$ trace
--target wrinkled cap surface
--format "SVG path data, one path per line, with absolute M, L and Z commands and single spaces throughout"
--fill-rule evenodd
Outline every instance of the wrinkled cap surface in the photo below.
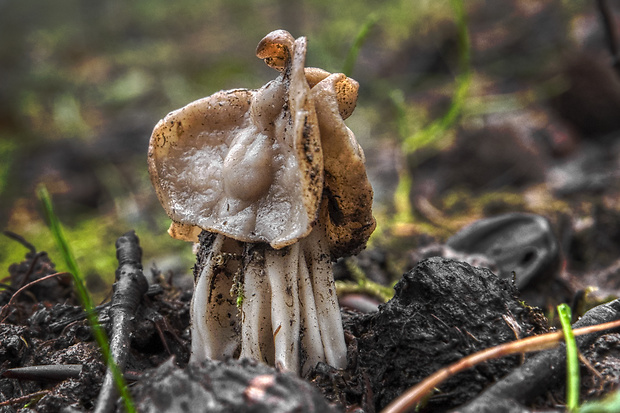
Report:
M 241 89 L 221 91 L 192 103 L 169 114 L 156 125 L 152 135 L 149 150 L 149 170 L 160 201 L 174 222 L 170 233 L 182 239 L 195 240 L 198 232 L 194 226 L 247 242 L 266 242 L 277 248 L 288 245 L 308 234 L 316 218 L 322 192 L 323 168 L 316 113 L 309 94 L 310 90 L 304 75 L 306 41 L 300 37 L 288 50 L 293 60 L 277 79 L 256 90 Z
M 159 199 L 173 222 L 169 232 L 176 238 L 195 242 L 201 229 L 222 234 L 243 242 L 266 242 L 276 249 L 289 245 L 308 234 L 319 217 L 326 220 L 333 252 L 338 256 L 346 254 L 343 250 L 361 249 L 375 226 L 371 213 L 372 191 L 365 172 L 363 154 L 352 133 L 342 121 L 352 113 L 357 99 L 358 83 L 341 74 L 331 74 L 321 69 L 304 68 L 307 41 L 303 37 L 296 40 L 286 31 L 278 30 L 266 36 L 258 45 L 257 56 L 281 73 L 278 77 L 258 90 L 237 89 L 218 92 L 170 113 L 155 126 L 149 146 L 149 171 Z

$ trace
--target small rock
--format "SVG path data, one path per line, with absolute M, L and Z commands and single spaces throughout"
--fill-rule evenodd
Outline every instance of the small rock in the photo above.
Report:
M 328 404 L 316 388 L 292 374 L 279 372 L 272 368 L 249 359 L 221 361 L 207 360 L 200 364 L 192 363 L 183 369 L 177 367 L 172 359 L 146 374 L 132 389 L 137 410 L 141 412 L 164 412 L 168 413 L 185 412 L 197 413 L 201 412 L 218 413 L 250 412 L 255 413 L 294 413 L 313 412 L 328 413 L 337 411 Z

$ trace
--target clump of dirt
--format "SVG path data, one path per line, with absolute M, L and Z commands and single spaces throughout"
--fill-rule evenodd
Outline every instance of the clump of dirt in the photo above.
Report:
M 329 405 L 315 387 L 293 374 L 280 372 L 268 366 L 249 359 L 220 361 L 206 360 L 198 364 L 191 364 L 182 370 L 175 363 L 172 359 L 146 374 L 132 390 L 138 411 L 174 412 L 181 411 L 220 413 L 239 412 L 276 413 L 313 412 L 336 413 L 339 409 Z
M 0 380 L 0 405 L 4 412 L 13 412 L 28 404 L 34 412 L 57 412 L 63 407 L 69 406 L 82 410 L 91 410 L 98 395 L 106 368 L 85 317 L 84 309 L 77 304 L 71 285 L 62 275 L 36 283 L 11 299 L 17 290 L 13 285 L 21 286 L 55 273 L 55 267 L 46 253 L 31 250 L 22 263 L 11 265 L 9 272 L 10 286 L 0 293 L 0 361 L 0 372 L 3 376 Z M 192 291 L 183 293 L 161 279 L 144 298 L 137 319 L 127 365 L 127 372 L 133 377 L 149 368 L 157 367 L 174 354 L 178 363 L 183 365 L 187 362 L 189 353 L 188 342 L 185 331 L 189 323 L 189 303 Z M 53 366 L 56 370 L 42 375 L 31 372 L 17 372 L 9 370 L 28 366 Z M 97 307 L 99 318 L 110 336 L 109 303 Z
M 248 360 L 209 361 L 189 365 L 189 308 L 192 292 L 177 288 L 160 275 L 156 274 L 136 313 L 125 373 L 137 406 L 142 410 L 166 412 L 172 406 L 191 411 L 337 411 L 378 412 L 409 388 L 436 371 L 482 349 L 548 331 L 547 321 L 541 311 L 523 304 L 512 281 L 500 279 L 489 270 L 449 259 L 434 257 L 422 261 L 413 269 L 405 273 L 396 285 L 394 298 L 368 314 L 344 309 L 343 317 L 348 349 L 347 368 L 339 370 L 320 362 L 304 379 Z M 75 304 L 70 288 L 55 288 L 57 296 L 50 295 L 50 290 L 31 290 L 15 295 L 16 288 L 10 287 L 1 294 L 0 345 L 0 407 L 7 412 L 54 412 L 69 408 L 73 411 L 89 411 L 95 408 L 106 368 L 81 307 Z M 518 367 L 525 360 L 520 355 L 487 362 L 454 376 L 439 386 L 421 409 L 428 412 L 444 411 L 472 400 L 484 389 Z M 620 375 L 617 368 L 617 341 L 611 336 L 605 336 L 585 351 L 591 362 L 603 372 L 604 377 L 585 376 L 584 396 L 594 397 L 602 393 L 597 388 L 609 390 L 612 382 Z M 31 250 L 23 263 L 11 267 L 10 280 L 20 280 L 19 274 L 31 281 L 54 273 L 53 263 L 41 260 L 45 255 Z M 109 302 L 97 307 L 100 322 L 111 335 Z M 22 367 L 45 365 L 53 370 L 42 373 L 14 369 Z M 549 383 L 550 394 L 562 392 L 564 382 Z M 37 267 L 35 260 L 45 264 L 46 271 L 28 270 Z M 539 400 L 540 405 L 547 404 L 550 396 Z
M 345 329 L 351 333 L 355 345 L 350 346 L 349 356 L 352 360 L 345 374 L 363 380 L 357 390 L 358 402 L 367 411 L 378 411 L 406 390 L 436 371 L 468 355 L 485 348 L 531 335 L 546 332 L 548 327 L 540 322 L 544 317 L 538 312 L 525 306 L 517 300 L 518 293 L 515 287 L 484 268 L 477 268 L 465 263 L 435 257 L 421 262 L 417 267 L 406 273 L 396 285 L 394 298 L 371 314 L 361 314 L 345 319 Z M 440 411 L 459 405 L 475 396 L 487 385 L 503 376 L 520 362 L 520 358 L 516 356 L 491 361 L 453 377 L 442 385 L 428 401 L 425 411 Z

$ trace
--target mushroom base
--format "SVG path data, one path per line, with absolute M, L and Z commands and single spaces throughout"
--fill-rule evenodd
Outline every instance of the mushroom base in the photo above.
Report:
M 192 321 L 192 361 L 238 357 L 252 358 L 302 375 L 321 361 L 338 368 L 344 368 L 346 364 L 346 348 L 340 312 L 332 272 L 332 263 L 324 228 L 318 224 L 309 235 L 291 246 L 276 250 L 263 243 L 242 243 L 218 234 L 203 232 L 195 272 L 195 289 L 191 307 Z

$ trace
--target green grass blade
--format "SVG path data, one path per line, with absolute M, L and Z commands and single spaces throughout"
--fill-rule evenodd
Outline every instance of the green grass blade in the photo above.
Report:
M 431 144 L 442 136 L 444 132 L 450 128 L 456 122 L 463 110 L 466 98 L 472 82 L 471 59 L 471 51 L 470 40 L 467 28 L 467 19 L 463 0 L 451 0 L 451 5 L 454 11 L 457 25 L 458 57 L 459 74 L 456 78 L 456 89 L 454 93 L 450 107 L 442 117 L 433 122 L 423 129 L 412 135 L 406 137 L 403 143 L 403 151 L 406 153 L 411 153 L 422 147 Z
M 463 110 L 472 81 L 470 37 L 468 33 L 465 6 L 463 0 L 451 0 L 451 5 L 454 12 L 458 31 L 458 66 L 460 74 L 456 78 L 456 88 L 449 109 L 442 117 L 434 121 L 424 128 L 414 133 L 411 132 L 407 116 L 407 110 L 404 93 L 400 90 L 395 90 L 390 93 L 390 98 L 397 111 L 397 120 L 398 130 L 402 140 L 401 149 L 405 155 L 410 154 L 428 145 L 433 144 L 443 137 L 445 133 L 457 121 Z M 394 222 L 413 222 L 413 208 L 409 200 L 409 192 L 413 182 L 406 171 L 401 171 L 398 186 L 393 199 L 397 212 Z
M 107 336 L 103 328 L 99 323 L 97 312 L 96 312 L 90 295 L 83 282 L 82 276 L 69 243 L 66 239 L 62 226 L 54 211 L 50 194 L 44 185 L 40 185 L 37 189 L 38 196 L 41 201 L 46 218 L 51 232 L 57 246 L 61 252 L 66 265 L 72 275 L 74 286 L 84 309 L 95 339 L 99 346 L 104 359 L 112 370 L 120 394 L 124 402 L 127 412 L 132 413 L 136 412 L 132 399 L 123 376 L 111 355 Z
M 91 298 L 82 281 L 82 276 L 69 244 L 66 239 L 60 222 L 54 212 L 50 195 L 45 186 L 41 185 L 37 190 L 38 196 L 42 203 L 46 219 L 55 242 L 61 253 L 67 267 L 73 278 L 74 286 L 85 310 L 91 314 L 94 307 Z
M 616 391 L 616 392 L 605 398 L 604 400 L 586 403 L 577 411 L 580 413 L 615 413 L 620 412 L 620 391 Z
M 578 351 L 571 325 L 571 308 L 566 304 L 560 304 L 557 308 L 564 335 L 566 345 L 567 361 L 567 382 L 566 386 L 567 390 L 566 400 L 567 410 L 571 412 L 577 411 L 579 404 L 580 377 Z
M 342 72 L 347 76 L 351 76 L 353 71 L 354 66 L 357 60 L 358 55 L 361 48 L 365 42 L 371 30 L 378 21 L 378 17 L 375 13 L 371 13 L 366 20 L 364 24 L 358 33 L 353 43 L 348 52 L 343 65 Z

